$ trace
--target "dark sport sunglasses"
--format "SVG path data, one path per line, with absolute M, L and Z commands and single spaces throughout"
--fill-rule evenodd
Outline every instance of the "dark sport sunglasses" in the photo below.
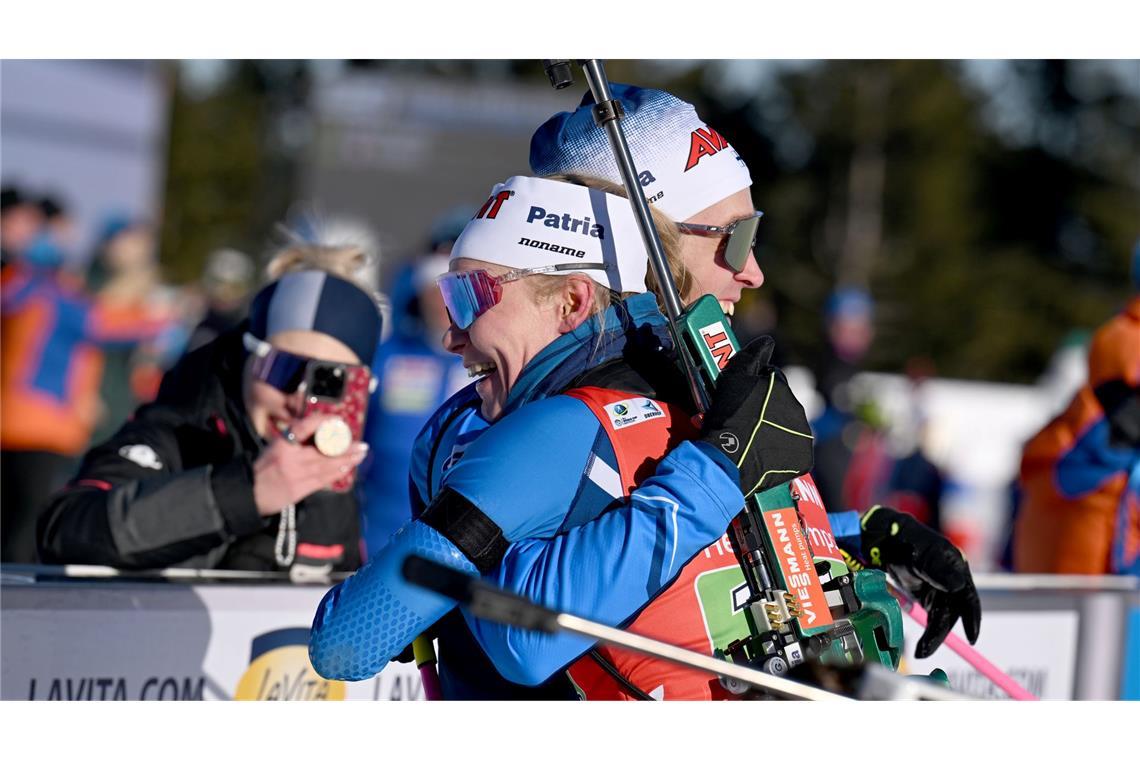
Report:
M 682 234 L 691 234 L 708 237 L 727 237 L 724 252 L 725 263 L 737 274 L 743 272 L 755 246 L 760 218 L 764 215 L 762 211 L 756 211 L 750 216 L 734 221 L 727 225 L 719 226 L 688 223 L 677 223 Z
M 246 332 L 243 336 L 243 344 L 252 356 L 251 373 L 254 378 L 266 383 L 287 395 L 296 392 L 304 381 L 307 394 L 337 401 L 343 396 L 348 370 L 352 365 L 322 360 L 281 350 Z

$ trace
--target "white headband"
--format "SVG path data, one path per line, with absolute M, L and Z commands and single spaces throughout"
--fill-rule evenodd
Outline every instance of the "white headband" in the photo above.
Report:
M 565 182 L 529 177 L 516 176 L 494 186 L 489 197 L 455 243 L 450 254 L 451 259 L 468 258 L 519 269 L 562 264 L 604 264 L 606 268 L 562 271 L 551 274 L 582 274 L 617 292 L 646 292 L 645 277 L 648 264 L 646 251 L 628 199 L 599 190 Z

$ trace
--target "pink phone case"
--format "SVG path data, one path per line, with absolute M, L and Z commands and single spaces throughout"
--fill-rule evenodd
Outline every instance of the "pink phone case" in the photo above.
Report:
M 371 374 L 367 367 L 359 366 L 348 366 L 344 394 L 338 402 L 315 396 L 307 396 L 305 404 L 305 416 L 317 413 L 339 416 L 347 423 L 351 431 L 353 441 L 361 441 L 368 404 Z M 349 491 L 353 485 L 356 473 L 356 467 L 329 486 L 331 491 L 341 493 Z

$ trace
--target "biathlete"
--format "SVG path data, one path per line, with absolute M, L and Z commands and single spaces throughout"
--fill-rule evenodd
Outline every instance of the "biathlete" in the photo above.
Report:
M 482 572 L 496 582 L 554 606 L 610 622 L 624 622 L 677 574 L 687 559 L 718 540 L 741 503 L 741 473 L 749 483 L 764 461 L 733 462 L 703 443 L 682 443 L 661 461 L 655 474 L 631 490 L 644 471 L 631 474 L 628 464 L 617 461 L 621 443 L 599 440 L 598 429 L 607 418 L 597 413 L 580 435 L 593 455 L 595 445 L 615 450 L 608 456 L 586 457 L 591 466 L 572 468 L 573 458 L 557 457 L 556 467 L 572 477 L 549 479 L 544 473 L 520 464 L 527 456 L 506 458 L 496 454 L 494 441 L 512 441 L 522 455 L 533 456 L 533 449 L 551 448 L 546 425 L 540 440 L 524 432 L 525 420 L 507 417 L 482 437 L 482 429 L 504 411 L 522 415 L 509 404 L 496 408 L 493 392 L 478 405 L 459 397 L 441 411 L 422 436 L 412 468 L 416 495 L 429 506 L 423 514 L 435 520 L 437 500 L 450 491 L 462 493 L 469 507 L 457 511 L 490 516 L 486 509 L 535 508 L 529 528 L 491 526 L 489 532 L 501 531 L 500 543 L 485 555 Z M 681 249 L 694 274 L 691 292 L 713 292 L 729 311 L 744 287 L 757 287 L 763 278 L 751 254 L 758 216 L 750 205 L 747 170 L 727 144 L 701 159 L 694 165 L 668 173 L 668 160 L 650 174 L 661 188 L 655 196 L 659 209 L 672 201 L 695 235 L 682 238 Z M 381 668 L 394 647 L 424 624 L 422 618 L 413 621 L 385 647 L 374 647 L 381 634 L 357 632 L 369 646 L 332 648 L 334 636 L 368 613 L 368 589 L 383 585 L 352 580 L 326 598 L 315 622 L 312 654 L 319 671 L 339 677 L 365 678 Z M 467 619 L 466 623 L 503 674 L 515 681 L 534 684 L 557 672 L 589 647 L 589 642 L 569 636 L 546 637 Z M 642 113 L 641 123 L 651 130 L 671 107 L 682 120 L 671 119 L 688 155 L 694 134 L 705 138 L 714 133 L 698 121 L 691 107 L 660 92 L 619 88 L 630 114 Z M 467 647 L 455 646 L 457 632 L 440 636 L 441 675 L 451 696 L 496 696 L 503 692 L 486 688 L 485 670 Z M 696 525 L 704 544 L 683 552 L 675 537 L 696 538 L 692 530 L 670 532 L 670 511 Z M 729 365 L 743 361 L 739 374 L 770 372 L 759 347 Z M 631 540 L 630 526 L 656 506 L 654 527 L 641 542 Z M 475 386 L 490 392 L 501 369 L 494 361 L 480 361 L 475 371 L 490 371 L 491 377 Z M 516 466 L 508 479 L 490 465 L 509 460 Z M 578 398 L 577 413 L 598 411 L 598 404 Z M 847 536 L 859 537 L 858 519 L 847 518 Z M 544 502 L 559 503 L 553 520 L 540 505 Z M 656 443 L 667 447 L 685 435 L 678 426 L 673 439 Z M 626 428 L 648 430 L 649 420 L 640 419 Z M 483 212 L 492 213 L 501 194 L 494 194 Z M 480 552 L 457 551 L 473 564 Z M 559 377 L 565 383 L 581 368 L 573 368 Z M 518 472 L 525 472 L 530 484 L 519 484 Z M 662 450 L 641 460 L 647 464 L 659 457 Z M 423 519 L 409 530 L 423 533 Z M 629 409 L 628 399 L 609 403 Z M 655 151 L 667 159 L 675 157 L 667 150 Z M 757 377 L 738 385 L 755 387 Z M 558 442 L 572 442 L 572 435 L 562 435 Z M 556 223 L 561 228 L 569 217 L 564 214 Z M 470 484 L 458 475 L 471 472 Z M 755 420 L 736 420 L 737 424 L 756 424 Z M 655 400 L 647 390 L 641 401 Z M 454 542 L 445 553 L 456 554 Z M 698 513 L 709 511 L 703 523 Z M 397 567 L 389 561 L 389 575 Z M 464 655 L 448 657 L 449 650 Z

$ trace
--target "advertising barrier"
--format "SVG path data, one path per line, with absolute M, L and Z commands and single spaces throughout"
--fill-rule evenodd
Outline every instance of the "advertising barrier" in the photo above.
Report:
M 351 683 L 326 681 L 314 672 L 306 655 L 309 624 L 326 587 L 264 582 L 275 575 L 174 570 L 151 574 L 125 574 L 104 568 L 5 568 L 0 596 L 0 697 L 15 700 L 346 700 L 422 700 L 422 684 L 414 663 L 390 663 L 377 678 Z M 1140 582 L 1136 578 L 977 575 L 984 613 L 977 649 L 1037 697 L 1045 699 L 1138 699 L 1140 692 Z M 906 652 L 901 671 L 925 674 L 937 666 L 947 672 L 955 689 L 983 699 L 1003 699 L 1005 695 L 945 647 L 923 661 L 911 656 L 922 629 L 905 618 Z
M 1125 683 L 1126 660 L 1138 658 L 1136 623 L 1140 609 L 1140 579 L 1124 577 L 979 574 L 974 576 L 982 601 L 983 619 L 976 649 L 1039 699 L 1138 699 L 1140 694 Z M 935 667 L 945 670 L 954 689 L 983 699 L 1006 699 L 1006 695 L 945 646 L 926 659 L 915 660 L 912 653 L 923 629 L 904 616 L 905 654 L 899 670 L 927 674 Z M 964 638 L 960 622 L 953 631 Z
M 260 585 L 208 583 L 151 583 L 117 580 L 17 583 L 6 573 L 0 599 L 1 656 L 0 698 L 26 700 L 195 700 L 210 699 L 289 700 L 405 700 L 422 698 L 421 678 L 414 664 L 391 663 L 377 678 L 360 682 L 330 682 L 318 676 L 309 663 L 307 648 L 309 625 L 326 588 L 322 586 Z

